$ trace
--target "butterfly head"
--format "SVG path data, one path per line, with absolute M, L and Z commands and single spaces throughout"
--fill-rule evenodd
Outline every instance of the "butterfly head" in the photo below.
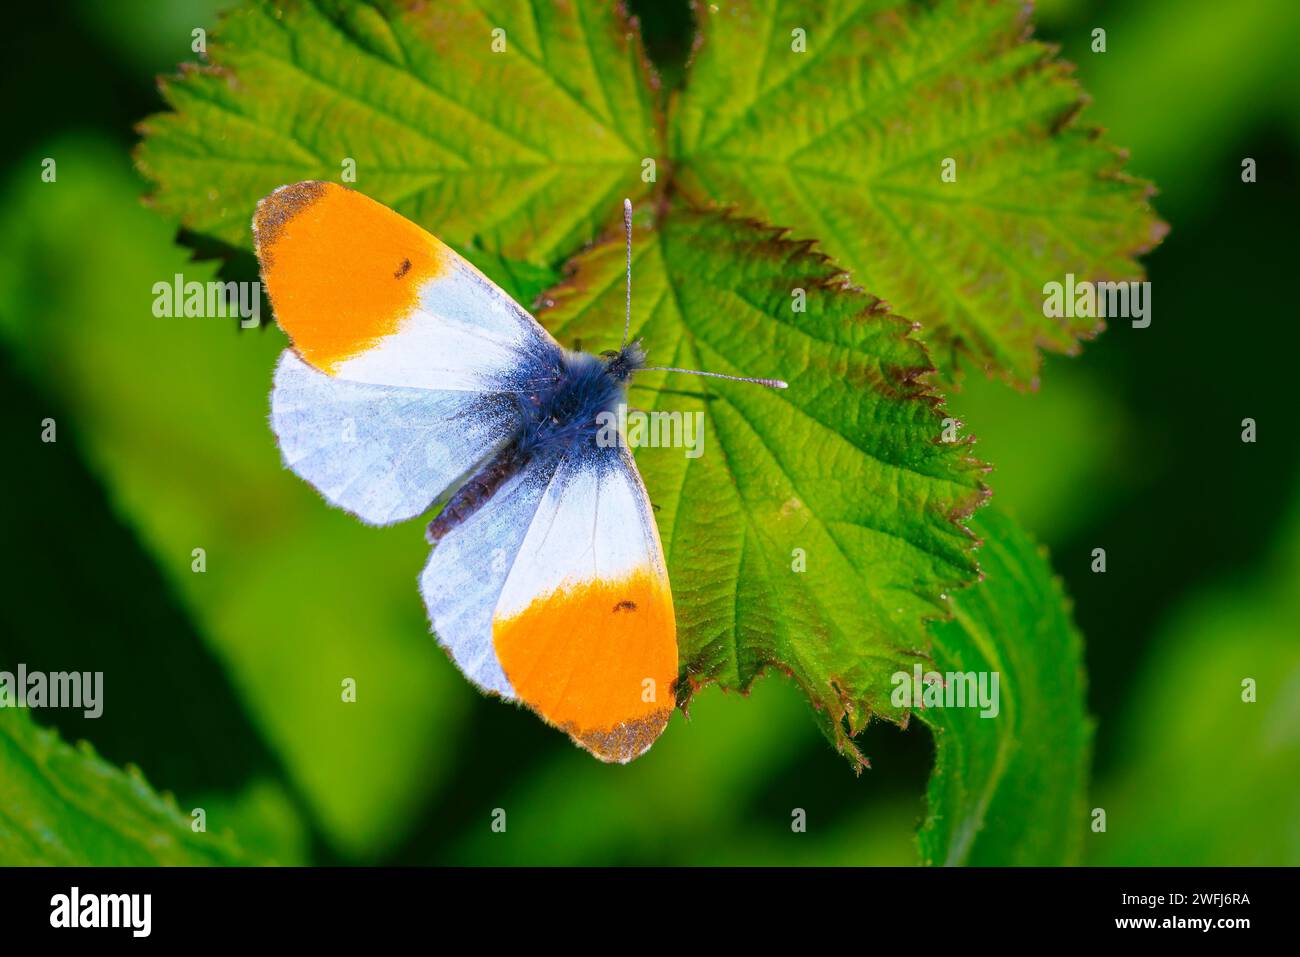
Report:
M 626 344 L 619 350 L 607 350 L 601 354 L 605 364 L 606 373 L 617 382 L 626 383 L 634 373 L 645 367 L 646 361 L 646 353 L 639 339 Z

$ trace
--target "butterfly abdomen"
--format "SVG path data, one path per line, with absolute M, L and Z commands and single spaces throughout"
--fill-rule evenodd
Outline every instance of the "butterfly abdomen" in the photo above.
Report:
M 426 531 L 426 538 L 429 543 L 435 544 L 487 502 L 504 483 L 528 463 L 530 457 L 513 442 L 491 459 L 458 489 L 447 502 L 442 510 L 429 524 Z

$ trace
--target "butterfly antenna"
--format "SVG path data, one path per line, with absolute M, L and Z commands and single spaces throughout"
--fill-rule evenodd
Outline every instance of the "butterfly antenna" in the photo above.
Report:
M 788 384 L 784 380 L 764 378 L 744 377 L 697 370 L 692 370 L 670 367 L 645 367 L 640 371 L 662 371 L 717 378 L 735 381 L 752 383 L 775 389 L 783 389 L 788 388 Z
M 625 329 L 622 347 L 626 347 L 630 334 L 631 294 L 632 221 L 632 205 L 630 199 L 624 198 L 624 219 L 626 242 L 626 294 Z M 789 386 L 784 380 L 735 376 L 718 373 L 669 367 L 646 367 L 641 371 L 663 371 L 717 378 L 735 381 L 752 383 L 775 389 L 784 389 Z
M 629 198 L 625 198 L 623 208 L 626 242 L 626 291 L 625 330 L 622 345 L 625 349 L 627 345 L 630 333 L 631 289 L 632 226 L 632 205 Z

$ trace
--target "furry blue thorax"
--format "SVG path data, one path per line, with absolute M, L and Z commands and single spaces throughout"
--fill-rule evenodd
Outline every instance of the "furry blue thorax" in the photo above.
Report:
M 597 452 L 598 415 L 603 412 L 617 413 L 619 405 L 626 401 L 626 381 L 645 364 L 644 351 L 638 343 L 632 343 L 617 351 L 597 356 L 588 353 L 552 350 L 525 363 L 518 373 L 517 388 L 509 395 L 492 395 L 485 400 L 493 403 L 514 400 L 514 421 L 509 442 L 456 489 L 437 516 L 429 524 L 425 536 L 430 543 L 436 543 L 486 503 L 504 484 L 536 458 L 558 461 L 569 455 Z
M 579 444 L 594 445 L 597 428 L 597 416 L 602 412 L 616 412 L 618 406 L 626 401 L 626 386 L 631 376 L 645 365 L 645 353 L 639 342 L 632 342 L 616 352 L 611 351 L 599 356 L 583 352 L 562 351 L 558 367 L 532 381 L 535 387 L 516 395 L 520 419 L 520 429 L 515 449 L 526 457 Z

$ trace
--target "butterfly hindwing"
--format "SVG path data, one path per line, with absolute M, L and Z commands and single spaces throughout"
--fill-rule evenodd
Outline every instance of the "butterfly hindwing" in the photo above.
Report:
M 380 525 L 403 521 L 425 512 L 433 501 L 478 462 L 494 453 L 506 438 L 513 421 L 511 397 L 366 384 L 337 379 L 315 369 L 291 350 L 284 350 L 276 369 L 271 400 L 271 426 L 279 440 L 284 464 L 317 489 L 331 504 L 345 509 L 369 524 Z
M 466 676 L 480 688 L 513 701 L 517 696 L 498 659 L 492 643 L 494 610 L 520 547 L 555 472 L 560 456 L 552 454 L 534 459 L 500 486 L 489 501 L 448 532 L 436 545 L 420 577 L 420 588 L 428 611 L 433 632 Z

